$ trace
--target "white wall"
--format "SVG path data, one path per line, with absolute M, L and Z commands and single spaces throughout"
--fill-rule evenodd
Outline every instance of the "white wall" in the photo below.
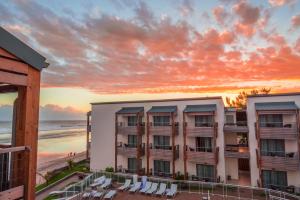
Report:
M 257 141 L 255 135 L 255 126 L 254 124 L 256 121 L 255 103 L 268 102 L 281 102 L 294 101 L 299 108 L 300 106 L 300 95 L 296 95 L 294 96 L 280 96 L 258 97 L 251 97 L 248 99 L 247 108 L 247 115 L 249 131 L 249 142 L 250 160 L 251 182 L 252 187 L 253 186 L 257 186 L 257 181 L 259 178 L 259 171 L 256 160 L 256 150 L 258 147 Z M 296 150 L 297 148 L 297 141 L 288 141 L 290 142 L 286 142 L 286 147 L 287 151 L 290 150 Z M 299 171 L 294 173 L 295 176 L 292 178 L 292 176 L 290 176 L 289 181 L 291 181 L 295 179 L 294 177 L 300 177 L 299 173 Z M 300 180 L 299 178 L 296 182 L 299 184 Z M 285 119 L 288 120 L 288 117 Z
M 239 173 L 238 166 L 238 159 L 234 158 L 226 158 L 226 178 L 229 174 L 231 177 L 231 178 L 237 180 L 239 177 L 238 171 Z

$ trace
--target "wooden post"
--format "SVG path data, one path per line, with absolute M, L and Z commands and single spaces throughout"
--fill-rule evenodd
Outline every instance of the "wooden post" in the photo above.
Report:
M 30 152 L 28 156 L 25 156 L 30 164 L 26 165 L 26 161 L 24 161 L 22 166 L 24 170 L 23 179 L 25 183 L 25 187 L 24 200 L 30 200 L 35 199 L 36 171 L 37 166 L 37 150 L 38 130 L 39 108 L 40 81 L 40 71 L 30 67 L 28 67 L 27 86 L 18 86 L 18 100 L 16 103 L 16 121 L 15 142 L 14 140 L 16 146 L 25 146 L 29 148 Z
M 142 147 L 141 146 L 142 144 L 141 143 L 142 141 L 140 127 L 140 113 L 138 113 L 136 114 L 137 122 L 136 126 L 137 130 L 137 164 L 136 162 L 137 167 L 136 165 L 138 175 L 141 175 L 141 168 L 140 164 L 141 150 Z
M 117 146 L 118 144 L 117 145 L 117 140 L 118 136 L 117 138 L 118 134 L 118 116 L 116 112 L 115 114 L 115 172 L 117 172 L 117 148 L 118 150 Z
M 172 170 L 173 178 L 175 178 L 175 161 L 176 157 L 174 156 L 176 156 L 175 141 L 175 127 L 174 116 L 174 112 L 171 113 L 172 127 L 172 134 L 171 132 L 172 136 L 171 134 L 172 138 L 171 136 L 172 142 L 172 149 L 173 153 L 172 160 Z
M 186 132 L 187 126 L 185 113 L 183 111 L 183 140 L 184 144 L 183 148 L 184 164 L 184 178 L 186 181 L 188 177 L 187 176 L 187 153 L 186 140 L 187 134 Z
M 149 141 L 150 129 L 149 125 L 150 127 L 149 117 L 149 113 L 147 113 L 147 123 L 146 121 L 147 125 L 147 132 L 146 130 L 147 134 L 146 132 L 147 138 L 147 142 L 146 140 L 147 144 L 146 146 L 147 152 L 147 167 L 146 165 L 147 171 L 147 176 L 149 176 L 149 166 L 150 152 Z

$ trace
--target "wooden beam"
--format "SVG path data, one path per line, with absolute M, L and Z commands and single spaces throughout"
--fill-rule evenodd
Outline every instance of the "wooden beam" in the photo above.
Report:
M 26 75 L 22 75 L 8 72 L 6 71 L 1 71 L 0 69 L 0 75 L 2 84 L 3 83 L 10 84 L 14 85 L 25 86 L 27 85 L 28 77 Z
M 14 147 L 4 148 L 0 148 L 0 154 L 13 152 L 17 152 L 26 150 L 26 147 L 24 146 L 20 146 L 18 147 Z
M 0 93 L 8 93 L 17 92 L 18 89 L 17 86 L 13 85 L 0 85 Z
M 29 66 L 26 64 L 22 62 L 7 58 L 6 58 L 0 56 L 0 69 L 9 71 L 24 74 L 28 74 L 28 70 Z
M 22 186 L 24 185 L 20 186 L 6 190 L 2 192 L 0 192 L 0 199 L 12 200 L 17 199 L 23 198 L 24 192 L 24 186 Z
M 0 55 L 3 56 L 14 59 L 19 59 L 13 55 L 5 50 L 1 48 L 0 49 Z

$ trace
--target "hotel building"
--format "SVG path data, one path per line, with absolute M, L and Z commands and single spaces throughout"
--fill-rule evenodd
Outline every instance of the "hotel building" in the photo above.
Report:
M 90 164 L 91 170 L 98 171 L 112 166 L 117 172 L 143 174 L 162 177 L 173 178 L 180 176 L 185 179 L 197 181 L 217 182 L 264 187 L 281 188 L 291 187 L 300 188 L 299 148 L 300 150 L 299 124 L 300 93 L 257 95 L 248 97 L 247 108 L 243 109 L 229 107 L 225 107 L 221 97 L 192 98 L 160 100 L 96 103 L 92 103 L 92 110 L 89 114 L 91 119 L 87 129 L 91 132 L 90 155 Z

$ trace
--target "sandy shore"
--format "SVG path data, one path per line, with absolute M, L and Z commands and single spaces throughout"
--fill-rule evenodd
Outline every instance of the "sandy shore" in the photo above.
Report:
M 62 168 L 68 166 L 67 161 L 71 157 L 62 157 L 64 158 L 60 158 L 56 159 L 41 163 L 38 166 L 38 170 L 37 170 L 39 174 L 43 174 L 43 175 L 47 173 L 48 172 L 54 171 L 54 170 Z M 74 162 L 78 162 L 83 160 L 86 159 L 86 152 L 80 152 L 82 153 L 78 153 L 73 156 L 72 157 L 74 161 Z M 37 174 L 37 181 L 36 179 L 37 184 L 40 184 L 44 182 L 44 180 L 41 176 Z

